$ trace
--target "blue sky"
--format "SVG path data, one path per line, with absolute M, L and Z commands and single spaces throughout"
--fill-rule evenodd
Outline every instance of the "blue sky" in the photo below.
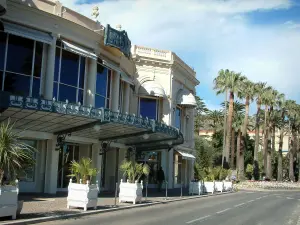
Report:
M 216 96 L 212 88 L 212 82 L 220 69 L 229 69 L 242 73 L 255 82 L 264 81 L 279 91 L 286 94 L 287 98 L 300 102 L 300 78 L 300 29 L 300 0 L 161 0 L 157 1 L 147 0 L 60 0 L 63 4 L 89 17 L 93 6 L 98 5 L 100 14 L 98 19 L 104 26 L 108 23 L 114 26 L 121 24 L 126 31 L 134 44 L 163 49 L 172 50 L 183 59 L 186 63 L 194 68 L 201 83 L 197 88 L 197 94 L 204 99 L 210 109 L 218 109 L 220 102 L 224 100 L 224 96 Z M 251 111 L 254 112 L 254 104 Z

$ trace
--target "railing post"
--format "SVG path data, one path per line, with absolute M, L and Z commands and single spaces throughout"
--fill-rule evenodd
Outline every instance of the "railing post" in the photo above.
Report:
M 183 185 L 181 182 L 181 193 L 180 197 L 182 198 L 182 193 L 183 195 L 182 191 Z
M 169 199 L 168 198 L 168 182 L 166 180 L 165 183 L 166 193 L 165 200 Z
M 145 199 L 147 202 L 148 190 L 148 181 L 146 181 L 146 194 Z
M 118 186 L 118 182 L 116 182 L 115 193 L 115 197 L 114 202 L 115 208 L 117 205 L 117 200 Z

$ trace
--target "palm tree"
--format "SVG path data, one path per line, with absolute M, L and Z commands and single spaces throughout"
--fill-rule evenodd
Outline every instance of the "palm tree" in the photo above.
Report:
M 229 93 L 229 107 L 227 119 L 227 131 L 225 143 L 225 152 L 222 154 L 225 154 L 225 159 L 224 161 L 228 162 L 229 156 L 231 137 L 231 133 L 232 123 L 233 113 L 234 95 L 240 92 L 241 90 L 241 83 L 247 78 L 238 73 L 233 72 L 235 71 L 231 71 L 227 70 L 220 70 L 219 73 L 218 77 L 214 79 L 214 85 L 215 83 L 214 89 L 217 90 L 217 94 L 225 93 L 228 89 Z
M 22 142 L 19 137 L 13 130 L 13 126 L 10 122 L 10 120 L 7 121 L 9 122 L 0 124 L 0 186 L 3 182 L 4 173 L 6 173 L 10 179 L 15 179 L 18 173 L 23 167 L 34 163 L 33 154 L 36 150 L 34 148 Z
M 260 82 L 255 84 L 255 93 L 257 109 L 256 115 L 255 130 L 255 140 L 254 159 L 254 166 L 258 165 L 258 151 L 260 143 L 260 124 L 261 120 L 260 117 L 261 111 L 262 97 L 265 90 L 266 84 L 267 83 Z M 256 169 L 258 169 L 257 167 Z
M 233 169 L 234 161 L 234 152 L 236 152 L 236 165 L 237 170 L 240 171 L 241 166 L 240 163 L 244 164 L 244 156 L 243 152 L 241 148 L 241 140 L 242 136 L 243 122 L 244 116 L 245 116 L 243 111 L 240 111 L 235 113 L 233 123 L 233 131 L 237 133 L 236 147 L 236 151 L 234 150 L 235 145 L 232 145 L 232 146 L 231 165 Z M 239 171 L 239 177 L 240 179 L 240 175 L 241 175 Z M 235 142 L 235 138 L 234 141 L 233 140 L 231 141 Z
M 289 160 L 289 179 L 292 181 L 294 181 L 294 158 L 296 151 L 297 146 L 296 145 L 296 136 L 297 126 L 299 126 L 299 108 L 295 101 L 291 100 L 287 100 L 286 102 L 287 114 L 289 121 L 289 136 L 291 136 L 291 140 L 289 137 L 289 150 L 288 154 Z
M 210 126 L 215 130 L 215 132 L 221 129 L 221 124 L 222 126 L 223 120 L 222 122 L 223 112 L 220 110 L 211 110 L 206 113 L 206 119 L 210 122 Z
M 244 154 L 246 146 L 247 129 L 248 125 L 249 111 L 249 106 L 252 101 L 253 101 L 255 94 L 256 89 L 254 83 L 248 80 L 245 80 L 242 84 L 243 88 L 238 97 L 240 98 L 244 98 L 245 100 L 245 114 L 242 131 L 242 137 L 241 141 L 242 141 L 240 153 L 240 156 Z M 244 173 L 244 163 L 240 163 L 240 165 L 239 169 L 240 173 L 239 174 L 243 175 Z

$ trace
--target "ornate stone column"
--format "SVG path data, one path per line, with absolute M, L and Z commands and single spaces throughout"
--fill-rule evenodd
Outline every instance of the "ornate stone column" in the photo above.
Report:
M 53 43 L 52 41 L 51 45 L 48 45 L 47 54 L 47 62 L 46 66 L 47 66 L 46 70 L 44 86 L 44 98 L 50 100 L 53 98 L 53 85 L 55 68 L 55 64 L 56 48 L 56 43 L 57 37 L 54 33 L 53 36 Z

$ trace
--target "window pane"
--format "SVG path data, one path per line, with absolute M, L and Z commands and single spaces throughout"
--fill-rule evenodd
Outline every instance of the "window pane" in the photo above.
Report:
M 157 116 L 157 101 L 156 99 L 142 98 L 140 100 L 140 115 L 144 117 L 148 117 L 150 119 L 157 119 L 156 114 Z
M 178 108 L 176 108 L 175 115 L 175 127 L 179 129 L 181 129 L 181 110 Z
M 39 42 L 36 42 L 35 60 L 34 69 L 34 76 L 37 77 L 41 77 L 42 60 L 43 54 L 43 43 Z
M 107 90 L 107 68 L 103 67 L 102 65 L 98 64 L 97 67 L 97 72 L 96 89 L 96 93 L 103 96 L 106 96 Z
M 65 85 L 60 84 L 59 89 L 59 96 L 58 100 L 63 102 L 67 100 L 70 102 L 68 103 L 76 103 L 76 88 L 67 86 Z
M 32 97 L 37 98 L 39 98 L 40 94 L 40 79 L 38 78 L 33 78 L 32 93 Z
M 111 70 L 108 70 L 108 76 L 107 80 L 108 78 L 107 87 L 107 98 L 110 98 L 110 93 L 111 79 Z
M 0 70 L 3 70 L 4 67 L 5 53 L 6 40 L 7 34 L 3 32 L 0 31 Z
M 13 94 L 27 97 L 29 96 L 30 82 L 30 77 L 28 76 L 19 75 L 11 73 L 6 73 L 4 87 L 4 91 L 7 91 Z
M 80 57 L 80 63 L 81 61 L 80 68 L 80 72 L 79 77 L 80 75 L 79 80 L 79 88 L 80 88 L 84 89 L 84 85 L 85 75 L 84 77 L 85 73 L 85 62 L 86 58 L 84 57 Z
M 54 81 L 58 81 L 59 68 L 60 64 L 59 65 L 60 61 L 60 48 L 56 48 L 55 64 L 54 80 Z
M 78 92 L 78 103 L 79 101 L 82 105 L 83 103 L 83 90 L 79 89 Z
M 58 84 L 55 82 L 54 81 L 53 88 L 53 96 L 57 101 L 58 99 L 57 91 L 58 89 Z
M 98 108 L 105 107 L 105 98 L 101 96 L 97 95 L 95 95 L 95 108 Z
M 60 79 L 60 83 L 62 83 L 77 87 L 78 77 L 78 70 L 79 60 L 79 56 L 73 53 L 63 50 L 62 53 L 61 70 Z
M 31 75 L 32 66 L 33 52 L 34 41 L 24 38 L 13 35 L 9 35 L 8 51 L 7 56 L 7 71 L 8 71 L 29 75 Z

